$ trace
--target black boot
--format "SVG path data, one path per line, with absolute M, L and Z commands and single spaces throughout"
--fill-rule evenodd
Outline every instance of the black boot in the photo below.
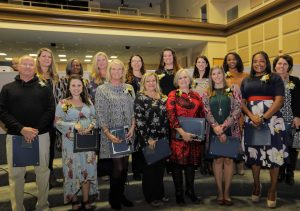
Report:
M 183 179 L 182 170 L 181 166 L 177 165 L 174 165 L 172 171 L 173 169 L 172 174 L 173 180 L 175 187 L 175 191 L 176 201 L 178 205 L 183 205 L 185 204 L 183 192 Z
M 286 170 L 286 176 L 285 180 L 286 184 L 293 185 L 294 185 L 295 181 L 294 180 L 294 170 L 296 169 L 296 165 L 298 154 L 298 153 L 297 149 L 293 148 L 289 148 L 290 163 L 288 165 L 287 163 Z
M 125 186 L 125 184 L 127 180 L 127 171 L 128 170 L 124 171 L 123 170 L 121 178 L 122 182 L 120 190 L 121 197 L 120 200 L 121 204 L 127 207 L 132 207 L 134 206 L 133 202 L 127 199 L 124 194 Z
M 279 183 L 284 181 L 285 179 L 285 175 L 286 177 L 285 172 L 285 167 L 286 169 L 285 165 L 284 163 L 284 165 L 280 167 L 278 177 L 278 181 Z
M 122 182 L 121 178 L 116 178 L 110 177 L 110 186 L 109 199 L 109 203 L 112 209 L 119 210 L 121 210 L 121 188 Z
M 185 193 L 188 197 L 193 203 L 198 204 L 200 203 L 200 199 L 195 195 L 194 188 L 194 178 L 195 174 L 194 167 L 192 166 L 187 166 L 185 169 L 185 175 L 186 189 Z

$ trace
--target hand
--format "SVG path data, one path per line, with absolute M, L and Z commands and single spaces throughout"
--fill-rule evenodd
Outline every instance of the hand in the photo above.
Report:
M 23 127 L 20 133 L 24 136 L 26 142 L 31 143 L 38 134 L 40 132 L 37 129 L 29 127 Z
M 261 125 L 263 122 L 259 115 L 252 115 L 250 116 L 249 116 L 251 120 L 252 121 L 254 126 L 256 127 Z
M 131 139 L 133 137 L 134 131 L 134 126 L 132 126 L 129 130 L 127 134 L 126 135 L 126 139 Z
M 81 124 L 78 122 L 77 122 L 74 127 L 77 131 L 83 130 L 82 129 Z
M 89 128 L 85 128 L 87 129 L 81 129 L 77 130 L 80 135 L 85 135 L 90 133 L 91 131 L 91 129 Z
M 218 137 L 221 143 L 225 143 L 227 139 L 227 137 L 224 133 L 218 136 Z
M 105 133 L 105 134 L 110 141 L 114 143 L 121 143 L 122 141 L 118 138 L 109 132 Z
M 192 140 L 194 135 L 190 133 L 188 133 L 184 131 L 180 133 L 181 136 L 184 141 L 188 142 Z
M 218 125 L 213 128 L 213 129 L 216 135 L 219 135 L 223 133 L 223 126 L 222 125 Z
M 154 150 L 156 145 L 156 140 L 153 140 L 151 137 L 148 141 L 149 147 L 150 149 Z
M 300 127 L 300 117 L 295 117 L 293 120 L 293 127 L 296 127 L 294 128 L 299 129 Z

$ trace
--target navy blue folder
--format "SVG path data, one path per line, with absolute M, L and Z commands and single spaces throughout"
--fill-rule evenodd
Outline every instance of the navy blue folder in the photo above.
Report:
M 38 166 L 39 164 L 39 141 L 38 136 L 36 137 L 32 143 L 33 144 L 27 144 L 23 136 L 19 136 L 16 135 L 12 136 L 13 146 L 13 167 L 17 167 L 34 166 Z
M 144 147 L 142 150 L 147 164 L 150 165 L 169 156 L 171 153 L 171 152 L 168 139 L 166 138 L 162 138 L 164 139 L 160 139 L 157 141 L 154 149 L 150 149 L 149 146 Z
M 241 146 L 239 138 L 230 136 L 227 136 L 227 138 L 226 142 L 223 143 L 219 141 L 218 137 L 214 135 L 211 136 L 210 143 L 209 154 L 215 156 L 225 157 L 236 158 L 238 157 L 239 153 L 241 150 Z
M 250 146 L 270 146 L 271 144 L 271 133 L 269 127 L 266 123 L 263 124 L 258 127 L 254 127 L 253 125 L 249 123 L 245 123 L 244 134 L 244 139 L 245 145 Z
M 180 125 L 183 129 L 185 131 L 189 133 L 191 133 L 195 135 L 194 139 L 199 139 L 204 140 L 205 132 L 205 119 L 203 118 L 199 118 L 185 117 L 179 116 L 178 119 Z M 176 139 L 180 139 L 182 138 L 179 133 L 176 133 Z
M 111 134 L 119 138 L 122 142 L 120 143 L 116 143 L 110 142 L 110 153 L 111 157 L 117 157 L 123 155 L 128 155 L 132 153 L 133 151 L 133 147 L 131 141 L 126 139 L 126 135 L 128 131 L 128 126 L 124 126 L 122 127 L 118 127 L 110 130 Z
M 76 152 L 93 151 L 99 151 L 100 134 L 98 129 L 93 129 L 90 134 L 80 135 L 75 129 L 74 132 L 74 148 L 73 150 L 76 154 Z

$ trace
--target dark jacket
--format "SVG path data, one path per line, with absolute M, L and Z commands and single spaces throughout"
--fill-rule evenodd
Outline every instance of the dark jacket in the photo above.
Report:
M 300 95 L 299 97 L 300 89 L 300 81 L 298 77 L 293 76 L 289 76 L 289 80 L 295 84 L 295 88 L 290 90 L 292 98 L 291 105 L 294 118 L 295 117 L 300 117 Z
M 0 94 L 0 120 L 4 123 L 8 130 L 7 134 L 16 135 L 21 135 L 20 132 L 23 127 L 31 127 L 39 130 L 39 134 L 42 134 L 48 132 L 53 124 L 53 122 L 55 111 L 55 104 L 53 95 L 51 90 L 47 87 L 45 83 L 39 81 L 38 77 L 36 76 L 31 80 L 27 82 L 22 81 L 19 75 L 17 75 L 14 82 L 9 83 L 4 86 L 3 87 Z

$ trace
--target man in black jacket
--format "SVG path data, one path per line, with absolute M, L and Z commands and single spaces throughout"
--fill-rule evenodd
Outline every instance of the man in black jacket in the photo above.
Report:
M 32 57 L 25 55 L 20 58 L 18 68 L 20 74 L 15 77 L 15 81 L 7 84 L 2 89 L 0 95 L 0 119 L 5 125 L 8 130 L 7 132 L 6 145 L 9 175 L 10 193 L 12 208 L 13 211 L 25 210 L 23 204 L 24 180 L 24 176 L 26 172 L 26 167 L 13 167 L 13 147 L 12 140 L 14 135 L 22 136 L 27 143 L 31 143 L 38 135 L 39 147 L 39 166 L 35 166 L 36 180 L 38 192 L 37 199 L 36 210 L 49 210 L 48 201 L 49 183 L 48 185 L 50 171 L 48 167 L 49 159 L 49 147 L 50 141 L 48 132 L 51 127 L 53 118 L 54 118 L 55 106 L 53 95 L 51 91 L 35 74 L 35 62 Z

